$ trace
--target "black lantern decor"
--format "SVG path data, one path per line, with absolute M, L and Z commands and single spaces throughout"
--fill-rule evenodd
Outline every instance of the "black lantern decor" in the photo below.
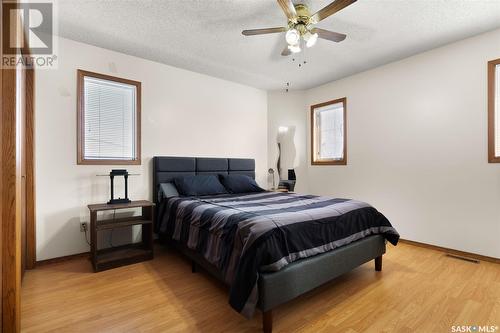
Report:
M 109 202 L 108 200 L 108 204 L 128 203 L 132 201 L 128 198 L 128 179 L 129 173 L 124 169 L 113 169 L 109 174 L 110 180 L 111 192 L 111 198 Z M 125 197 L 116 199 L 114 197 L 114 177 L 116 176 L 123 176 L 124 178 L 125 192 Z

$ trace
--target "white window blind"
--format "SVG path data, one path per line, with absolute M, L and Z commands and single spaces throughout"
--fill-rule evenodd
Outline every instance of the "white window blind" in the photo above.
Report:
M 500 65 L 496 65 L 495 70 L 495 117 L 494 115 L 495 122 L 494 126 L 495 130 L 494 132 L 495 138 L 495 157 L 500 157 Z
M 85 76 L 84 81 L 84 159 L 127 160 L 135 160 L 137 156 L 136 153 L 136 86 L 123 83 Z
M 315 109 L 316 125 L 316 152 L 318 160 L 342 160 L 344 157 L 344 110 L 343 103 L 337 103 Z

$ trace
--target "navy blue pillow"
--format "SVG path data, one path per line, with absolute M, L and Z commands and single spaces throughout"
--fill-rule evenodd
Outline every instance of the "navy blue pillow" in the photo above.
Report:
M 195 176 L 184 176 L 175 178 L 174 181 L 176 187 L 179 193 L 185 196 L 197 196 L 208 195 L 223 194 L 228 193 L 224 186 L 220 182 L 217 176 L 213 175 L 197 175 Z
M 170 182 L 167 183 L 162 183 L 161 182 L 159 191 L 158 196 L 159 201 L 161 201 L 165 198 L 178 197 L 179 195 L 177 188 L 176 188 L 174 183 Z
M 248 176 L 244 175 L 220 175 L 221 182 L 228 191 L 232 193 L 240 193 L 257 192 L 261 192 L 266 191 L 259 187 L 255 180 Z

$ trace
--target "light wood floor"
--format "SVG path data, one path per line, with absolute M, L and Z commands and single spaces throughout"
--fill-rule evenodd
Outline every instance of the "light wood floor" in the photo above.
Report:
M 228 294 L 224 287 L 204 272 L 192 274 L 189 262 L 179 255 L 158 247 L 153 261 L 123 267 L 99 273 L 92 273 L 90 263 L 84 258 L 63 263 L 47 265 L 25 273 L 22 294 L 22 330 L 26 332 L 261 332 L 261 314 L 257 313 L 253 320 L 246 320 L 227 305 Z M 366 264 L 318 289 L 278 308 L 274 314 L 274 332 L 451 332 L 451 325 L 500 325 L 500 265 L 486 262 L 475 264 L 447 257 L 443 253 L 406 244 L 395 247 L 389 245 L 382 272 L 375 272 L 373 262 Z

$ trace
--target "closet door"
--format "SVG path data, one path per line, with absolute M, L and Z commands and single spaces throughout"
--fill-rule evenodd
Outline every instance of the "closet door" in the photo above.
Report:
M 3 170 L 2 163 L 0 163 L 0 300 L 3 300 L 3 264 L 3 200 Z M 0 120 L 2 119 L 3 101 L 3 70 L 0 69 Z M 0 147 L 3 147 L 3 127 L 0 123 Z M 3 318 L 0 318 L 0 332 L 3 332 Z M 0 310 L 4 311 L 3 310 L 3 301 L 0 304 Z M 0 58 L 3 55 L 1 46 L 0 48 Z M 2 10 L 0 5 L 0 17 L 2 17 Z M 2 34 L 2 30 L 0 26 L 0 37 Z
M 20 296 L 21 280 L 25 269 L 33 268 L 35 263 L 35 239 L 34 154 L 34 70 L 23 67 L 20 63 L 16 68 L 0 67 L 0 148 L 0 214 L 0 332 L 20 332 Z M 17 38 L 25 38 L 24 34 L 11 30 L 20 28 L 16 25 L 6 28 L 0 23 L 0 39 L 6 35 Z M 6 22 L 6 13 L 3 6 L 0 6 L 0 22 Z M 3 59 L 3 41 L 0 45 L 0 59 Z M 0 0 L 2 4 L 6 3 L 13 4 L 14 0 Z M 9 34 L 4 34 L 3 28 L 9 30 Z
M 1 191 L 1 214 L 2 258 L 1 262 L 2 276 L 2 328 L 4 332 L 18 332 L 20 328 L 20 295 L 21 273 L 21 230 L 22 202 L 22 141 L 21 134 L 23 107 L 21 103 L 23 94 L 22 69 L 2 69 L 1 106 L 1 143 L 2 147 L 1 154 L 1 173 L 0 177 Z
M 26 167 L 26 69 L 23 67 L 18 70 L 18 80 L 19 82 L 17 92 L 18 90 L 19 124 L 19 135 L 18 139 L 21 175 L 21 185 L 20 183 L 21 195 L 20 201 L 21 209 L 21 224 L 20 228 L 21 236 L 21 279 L 23 278 L 26 267 L 26 252 L 27 247 L 26 238 Z
M 25 172 L 25 195 L 22 197 L 25 204 L 25 235 L 24 239 L 25 245 L 23 248 L 25 252 L 24 259 L 26 264 L 24 269 L 32 269 L 35 267 L 36 259 L 35 206 L 35 176 L 34 172 L 35 166 L 35 137 L 34 139 L 35 129 L 34 88 L 35 70 L 28 67 L 25 71 L 25 133 L 24 137 L 25 143 L 25 152 L 24 156 Z
M 23 198 L 22 163 L 24 135 L 23 127 L 25 123 L 25 71 L 20 65 L 16 68 L 1 68 L 0 101 L 0 143 L 2 148 L 0 154 L 0 207 L 1 217 L 0 224 L 1 246 L 1 260 L 0 264 L 1 274 L 1 331 L 6 332 L 20 332 L 20 306 L 21 268 L 21 235 Z M 5 13 L 1 12 L 1 18 L 5 19 Z M 0 30 L 0 36 L 5 35 Z
M 36 260 L 35 245 L 35 200 L 34 193 L 35 189 L 34 176 L 34 74 L 34 70 L 30 68 L 23 68 L 20 74 L 20 84 L 19 89 L 20 95 L 20 145 L 21 151 L 20 155 L 21 161 L 21 272 L 23 277 L 25 270 L 34 268 Z

